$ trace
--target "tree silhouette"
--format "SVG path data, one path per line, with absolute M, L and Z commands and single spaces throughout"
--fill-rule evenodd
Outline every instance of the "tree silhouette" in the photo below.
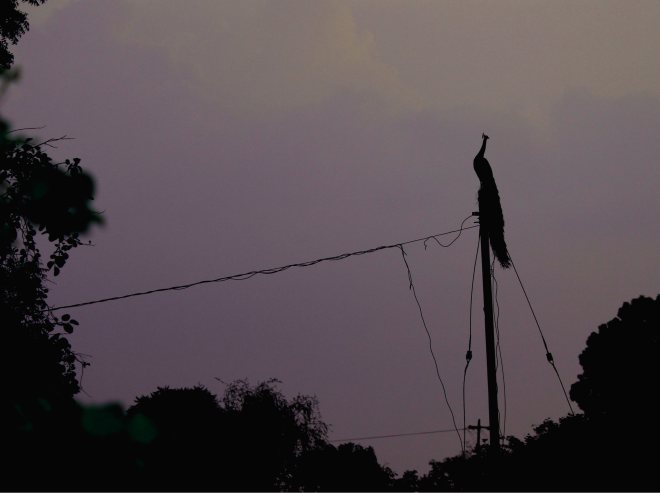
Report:
M 68 314 L 57 317 L 48 310 L 46 281 L 50 274 L 57 276 L 67 261 L 71 250 L 82 244 L 79 235 L 100 219 L 90 208 L 93 190 L 92 180 L 81 168 L 78 159 L 55 163 L 43 149 L 54 141 L 37 143 L 12 132 L 8 123 L 0 117 L 0 318 L 4 352 L 0 367 L 3 399 L 0 403 L 0 432 L 2 436 L 7 480 L 29 478 L 27 472 L 36 466 L 56 471 L 68 425 L 75 423 L 76 409 L 73 397 L 80 389 L 76 374 L 76 365 L 87 365 L 73 351 L 66 337 L 79 323 Z M 49 250 L 49 260 L 43 265 L 42 250 Z M 6 74 L 0 74 L 5 82 L 12 78 Z
M 308 491 L 337 492 L 370 492 L 391 490 L 394 482 L 394 473 L 388 468 L 383 467 L 379 464 L 373 448 L 348 442 L 336 447 L 328 444 L 309 451 L 301 457 L 296 470 L 295 483 L 297 490 Z
M 205 388 L 199 386 L 192 388 L 171 389 L 167 387 L 160 387 L 149 395 L 137 398 L 135 404 L 126 411 L 130 418 L 145 417 L 154 425 L 156 432 L 154 440 L 145 447 L 145 467 L 142 482 L 143 487 L 151 486 L 157 490 L 174 490 L 185 491 L 193 489 L 210 490 L 220 484 L 217 453 L 225 447 L 222 431 L 224 413 L 215 396 Z
M 578 357 L 583 370 L 571 388 L 570 394 L 584 412 L 588 425 L 599 437 L 593 442 L 598 445 L 600 451 L 608 452 L 612 457 L 602 459 L 600 467 L 610 466 L 610 480 L 623 487 L 645 490 L 650 488 L 656 490 L 660 489 L 660 476 L 656 467 L 660 462 L 660 427 L 657 420 L 660 415 L 660 294 L 654 299 L 642 296 L 625 303 L 617 312 L 617 317 L 602 325 L 588 337 L 586 349 Z
M 283 488 L 291 482 L 291 472 L 300 455 L 325 443 L 327 432 L 327 426 L 321 419 L 316 398 L 299 395 L 288 401 L 276 388 L 277 380 L 269 380 L 252 388 L 246 381 L 240 380 L 232 383 L 226 388 L 222 404 L 228 413 L 229 433 L 228 437 L 235 446 L 235 455 L 231 461 L 235 470 L 249 476 L 252 469 L 262 474 L 254 478 L 251 487 L 257 490 L 275 490 Z
M 93 192 L 93 180 L 81 169 L 78 158 L 57 164 L 43 150 L 44 144 L 33 144 L 31 140 L 13 136 L 9 133 L 7 123 L 0 120 L 0 319 L 3 323 L 3 334 L 5 345 L 13 350 L 3 359 L 3 375 L 13 375 L 3 391 L 10 396 L 17 397 L 27 394 L 47 399 L 70 398 L 79 391 L 75 365 L 78 360 L 65 337 L 78 323 L 67 314 L 57 317 L 48 311 L 46 282 L 49 272 L 57 276 L 69 257 L 70 250 L 83 244 L 78 235 L 100 219 L 89 207 Z M 50 248 L 49 260 L 44 267 L 39 246 Z M 44 236 L 50 243 L 37 240 Z
M 578 381 L 571 386 L 570 395 L 588 417 L 617 420 L 626 420 L 633 416 L 656 417 L 660 415 L 659 401 L 660 395 L 660 297 L 652 298 L 641 296 L 626 303 L 618 310 L 617 317 L 599 327 L 597 332 L 592 332 L 588 338 L 586 347 L 579 357 L 583 371 L 578 377 Z
M 29 23 L 27 18 L 27 14 L 19 9 L 20 2 L 35 6 L 44 4 L 46 0 L 3 0 L 0 3 L 0 70 L 9 69 L 12 65 L 14 60 L 14 56 L 9 50 L 9 44 L 16 44 L 21 36 L 26 33 L 29 28 Z
M 221 401 L 202 386 L 181 389 L 159 388 L 148 396 L 137 397 L 135 405 L 128 410 L 128 417 L 144 416 L 152 421 L 157 430 L 157 437 L 146 449 L 144 483 L 151 489 L 265 491 L 281 490 L 295 484 L 296 465 L 301 455 L 325 444 L 327 426 L 321 421 L 316 398 L 299 395 L 288 401 L 276 387 L 277 381 L 272 380 L 252 386 L 245 381 L 236 381 L 228 385 Z
M 408 483 L 421 491 L 569 491 L 657 491 L 660 487 L 658 444 L 660 440 L 657 423 L 660 388 L 658 381 L 660 375 L 658 337 L 660 330 L 660 295 L 654 299 L 642 296 L 624 304 L 618 311 L 618 317 L 603 325 L 588 337 L 586 349 L 579 355 L 583 371 L 571 389 L 571 396 L 585 413 L 561 418 L 557 421 L 545 420 L 522 440 L 511 437 L 501 453 L 497 454 L 485 449 L 465 457 L 459 456 L 431 463 L 431 472 L 416 480 L 409 475 Z M 402 480 L 397 485 L 406 485 Z

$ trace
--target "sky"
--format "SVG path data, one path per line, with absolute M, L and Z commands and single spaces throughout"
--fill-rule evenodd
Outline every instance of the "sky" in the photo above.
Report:
M 500 191 L 508 245 L 566 386 L 580 373 L 578 357 L 590 332 L 614 317 L 624 301 L 659 292 L 660 128 L 660 3 L 653 1 L 557 1 L 295 0 L 52 0 L 30 11 L 31 28 L 14 50 L 23 77 L 4 99 L 1 110 L 16 128 L 42 126 L 38 137 L 73 136 L 51 154 L 78 158 L 97 181 L 96 206 L 107 222 L 88 236 L 95 246 L 78 248 L 51 288 L 49 303 L 57 306 L 319 258 L 404 241 L 454 229 L 475 209 L 478 180 L 471 165 L 485 131 L 490 136 L 487 153 Z M 315 394 L 333 439 L 453 428 L 400 251 L 392 249 L 272 275 L 83 307 L 68 311 L 81 323 L 71 339 L 74 350 L 90 356 L 79 398 L 84 402 L 129 404 L 160 386 L 204 386 L 221 396 L 224 381 L 279 379 L 286 395 Z M 462 378 L 468 341 L 472 269 L 478 230 L 468 230 L 449 248 L 417 243 L 405 248 L 438 363 L 458 425 L 462 426 Z M 523 437 L 546 418 L 559 418 L 569 411 L 514 273 L 497 268 L 500 344 L 500 411 L 507 433 Z M 379 460 L 401 474 L 406 469 L 428 470 L 428 462 L 461 452 L 455 432 L 363 441 L 374 448 Z M 488 422 L 480 274 L 477 270 L 473 310 L 473 357 L 466 384 L 467 425 Z

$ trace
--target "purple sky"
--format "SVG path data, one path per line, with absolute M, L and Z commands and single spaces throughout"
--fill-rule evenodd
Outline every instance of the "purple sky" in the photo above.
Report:
M 14 127 L 46 125 L 41 137 L 72 136 L 55 154 L 79 158 L 98 180 L 97 205 L 108 224 L 90 235 L 95 247 L 78 249 L 50 292 L 55 306 L 318 258 L 401 241 L 455 228 L 476 206 L 477 178 L 471 167 L 483 130 L 491 136 L 487 153 L 502 196 L 508 243 L 567 387 L 575 381 L 587 335 L 614 316 L 621 303 L 639 295 L 657 295 L 660 278 L 659 180 L 660 130 L 660 2 L 493 2 L 380 1 L 51 0 L 34 11 L 32 28 L 14 51 L 24 76 L 2 104 Z M 71 310 L 82 325 L 71 339 L 75 350 L 93 356 L 84 377 L 83 401 L 132 403 L 133 398 L 162 386 L 204 385 L 220 395 L 224 387 L 217 380 L 280 378 L 285 394 L 317 394 L 332 439 L 450 428 L 452 420 L 444 401 L 399 251 L 387 251 L 274 275 Z M 461 416 L 461 380 L 467 343 L 470 279 L 477 234 L 471 229 L 449 249 L 415 244 L 406 250 L 454 412 Z M 523 435 L 546 417 L 558 418 L 568 410 L 513 272 L 498 270 L 501 342 L 507 391 L 507 433 Z M 412 468 L 427 471 L 427 461 L 460 452 L 455 434 L 443 434 L 371 441 L 380 460 L 399 472 Z M 481 291 L 475 286 L 473 360 L 468 379 L 468 423 L 487 422 Z

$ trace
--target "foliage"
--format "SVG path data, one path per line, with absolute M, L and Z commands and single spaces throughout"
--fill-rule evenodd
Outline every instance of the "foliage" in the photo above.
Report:
M 89 203 L 93 199 L 94 185 L 90 176 L 83 171 L 78 158 L 58 163 L 54 162 L 43 149 L 59 139 L 52 139 L 39 143 L 34 143 L 32 138 L 13 137 L 6 122 L 0 120 L 0 256 L 15 255 L 12 249 L 18 239 L 27 255 L 33 257 L 38 251 L 35 243 L 37 232 L 45 234 L 55 248 L 46 267 L 57 276 L 68 258 L 68 251 L 80 245 L 79 233 L 85 233 L 92 224 L 100 222 L 100 217 L 90 207 Z
M 192 388 L 171 389 L 168 387 L 160 387 L 149 395 L 138 397 L 133 406 L 128 409 L 127 414 L 132 419 L 143 417 L 155 426 L 154 440 L 144 448 L 144 471 L 139 481 L 140 485 L 149 486 L 158 490 L 191 490 L 194 485 L 210 485 L 216 477 L 217 471 L 214 465 L 217 461 L 215 452 L 222 447 L 221 426 L 222 410 L 215 396 L 205 388 L 199 386 Z
M 141 415 L 153 422 L 159 433 L 148 449 L 145 482 L 157 488 L 168 488 L 175 485 L 184 490 L 207 488 L 226 490 L 280 490 L 291 484 L 297 459 L 304 453 L 325 444 L 327 427 L 320 417 L 317 401 L 313 397 L 298 395 L 289 401 L 276 387 L 277 381 L 273 380 L 254 386 L 243 380 L 228 384 L 221 401 L 204 387 L 173 389 L 162 387 L 149 395 L 137 397 L 135 405 L 128 409 L 129 417 Z M 164 471 L 171 472 L 165 485 L 161 476 Z
M 327 426 L 321 419 L 316 398 L 303 395 L 288 399 L 277 389 L 278 380 L 270 380 L 253 386 L 243 379 L 228 384 L 221 400 L 203 387 L 172 389 L 163 386 L 149 395 L 138 397 L 128 412 L 129 417 L 143 416 L 157 427 L 156 439 L 146 447 L 144 476 L 140 480 L 151 489 L 257 491 L 382 491 L 391 489 L 394 475 L 392 471 L 379 465 L 373 449 L 350 443 L 334 446 L 327 443 Z
M 50 273 L 57 276 L 67 261 L 71 249 L 83 244 L 78 236 L 99 219 L 89 206 L 94 187 L 91 179 L 81 168 L 78 159 L 55 163 L 43 149 L 54 141 L 36 143 L 11 131 L 8 123 L 0 117 L 0 320 L 5 351 L 0 369 L 3 380 L 3 400 L 1 404 L 3 444 L 14 452 L 10 470 L 18 476 L 28 464 L 20 461 L 30 458 L 44 469 L 47 464 L 54 464 L 55 449 L 66 438 L 59 433 L 75 416 L 73 397 L 80 389 L 76 374 L 76 365 L 88 365 L 74 353 L 66 337 L 79 323 L 68 314 L 56 317 L 49 309 L 47 302 L 48 289 L 46 285 Z M 41 249 L 48 249 L 50 258 L 44 267 Z M 14 77 L 0 73 L 6 83 Z
M 450 491 L 604 491 L 657 490 L 657 438 L 652 433 L 632 434 L 629 424 L 595 415 L 570 415 L 557 421 L 545 420 L 522 440 L 510 436 L 501 451 L 495 452 L 482 448 L 467 454 L 430 462 L 431 470 L 423 477 L 410 470 L 397 479 L 391 470 L 380 465 L 372 448 L 349 443 L 336 446 L 327 443 L 327 427 L 321 419 L 316 398 L 303 396 L 287 399 L 277 388 L 277 381 L 273 380 L 252 386 L 244 380 L 228 384 L 221 400 L 202 386 L 177 389 L 162 387 L 138 399 L 125 415 L 117 406 L 82 407 L 73 403 L 67 412 L 49 409 L 46 402 L 40 420 L 22 426 L 31 432 L 23 433 L 17 456 L 27 462 L 30 455 L 47 465 L 45 469 L 56 477 L 55 465 L 62 469 L 66 461 L 76 461 L 87 480 L 69 476 L 48 485 L 77 490 L 85 485 L 96 489 L 186 491 L 214 490 L 219 491 L 414 491 L 427 492 Z M 633 307 L 636 315 L 644 314 L 643 306 L 634 302 L 623 307 Z M 633 336 L 647 318 L 631 318 L 641 323 L 625 334 Z M 627 320 L 634 314 L 625 311 L 624 315 Z M 65 461 L 57 453 L 65 453 Z
M 659 435 L 656 423 L 658 414 L 660 352 L 658 348 L 658 334 L 660 330 L 660 295 L 654 299 L 642 296 L 626 303 L 619 309 L 617 318 L 599 327 L 599 331 L 590 335 L 585 349 L 580 356 L 583 372 L 571 389 L 571 396 L 584 411 L 584 415 L 570 415 L 555 422 L 548 419 L 534 428 L 534 432 L 521 440 L 510 437 L 507 444 L 499 454 L 484 450 L 431 463 L 431 471 L 420 479 L 410 475 L 407 483 L 422 491 L 458 490 L 463 491 L 605 491 L 658 490 L 660 483 L 657 472 L 660 456 L 658 452 Z M 635 429 L 635 424 L 642 424 L 644 428 L 641 432 Z
M 314 448 L 325 442 L 327 434 L 327 425 L 321 420 L 317 398 L 299 394 L 289 401 L 276 387 L 279 381 L 272 379 L 253 387 L 245 380 L 234 381 L 227 386 L 222 402 L 225 410 L 236 423 L 239 428 L 245 429 L 252 435 L 263 438 L 265 433 L 275 437 L 287 437 L 289 441 L 285 448 L 287 455 L 298 455 Z
M 598 331 L 591 333 L 587 340 L 587 345 L 578 358 L 584 371 L 578 376 L 578 381 L 571 386 L 571 397 L 589 417 L 622 419 L 632 414 L 656 419 L 660 414 L 659 400 L 660 396 L 660 348 L 659 344 L 660 328 L 660 295 L 654 299 L 641 296 L 625 304 L 618 310 L 617 317 L 605 324 L 599 326 Z
M 78 158 L 57 164 L 43 150 L 44 144 L 33 144 L 31 140 L 13 136 L 6 122 L 0 120 L 0 318 L 3 322 L 5 341 L 12 349 L 10 358 L 5 360 L 6 370 L 17 376 L 11 386 L 12 394 L 44 392 L 44 396 L 72 396 L 80 390 L 75 375 L 76 357 L 64 335 L 71 333 L 78 322 L 67 314 L 57 317 L 48 311 L 46 282 L 49 271 L 57 276 L 68 259 L 70 250 L 82 244 L 79 234 L 100 220 L 89 206 L 93 191 L 92 179 L 81 169 Z M 50 257 L 44 268 L 39 246 L 51 246 Z M 41 234 L 46 237 L 50 244 L 40 241 Z
M 35 6 L 44 4 L 46 0 L 2 0 L 0 3 L 0 70 L 8 69 L 12 66 L 14 59 L 13 55 L 9 50 L 9 44 L 16 44 L 21 36 L 26 33 L 29 28 L 27 14 L 19 9 L 20 2 Z
M 12 454 L 3 454 L 3 485 L 8 491 L 70 491 L 123 491 L 143 474 L 144 464 L 143 456 L 146 447 L 155 437 L 155 426 L 143 416 L 127 417 L 119 405 L 81 405 L 72 400 L 54 408 L 44 402 L 39 414 L 32 416 L 31 422 L 10 430 L 3 437 L 3 448 Z
M 294 490 L 320 492 L 362 492 L 385 491 L 391 490 L 394 480 L 394 473 L 388 468 L 384 467 L 379 464 L 373 448 L 345 442 L 337 447 L 327 444 L 318 447 L 305 453 L 298 461 L 292 483 Z
M 72 399 L 80 389 L 76 374 L 76 364 L 87 365 L 73 351 L 66 337 L 79 323 L 68 314 L 57 317 L 48 310 L 48 274 L 58 275 L 65 264 L 72 249 L 82 244 L 79 235 L 100 219 L 89 207 L 93 192 L 93 182 L 80 166 L 79 158 L 56 164 L 44 150 L 59 138 L 38 143 L 11 130 L 10 124 L 0 116 L 0 323 L 5 351 L 1 362 L 0 373 L 3 377 L 3 399 L 0 403 L 0 413 L 3 418 L 0 429 L 3 439 L 4 477 L 5 485 L 30 479 L 34 485 L 48 486 L 66 470 L 66 462 L 80 456 L 77 447 L 87 447 L 83 417 L 89 425 L 89 416 Z M 0 99 L 4 96 L 9 85 L 18 79 L 18 71 L 7 71 L 14 61 L 9 49 L 28 29 L 27 15 L 19 9 L 20 4 L 42 5 L 46 0 L 1 0 L 0 5 Z M 49 260 L 43 265 L 41 249 L 48 248 Z

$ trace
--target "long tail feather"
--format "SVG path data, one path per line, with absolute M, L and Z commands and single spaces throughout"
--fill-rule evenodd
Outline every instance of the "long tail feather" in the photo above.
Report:
M 478 194 L 479 208 L 481 213 L 480 222 L 486 226 L 489 236 L 490 244 L 495 256 L 503 269 L 510 268 L 511 262 L 504 237 L 504 221 L 499 194 L 493 179 L 491 184 L 484 184 L 483 182 Z

